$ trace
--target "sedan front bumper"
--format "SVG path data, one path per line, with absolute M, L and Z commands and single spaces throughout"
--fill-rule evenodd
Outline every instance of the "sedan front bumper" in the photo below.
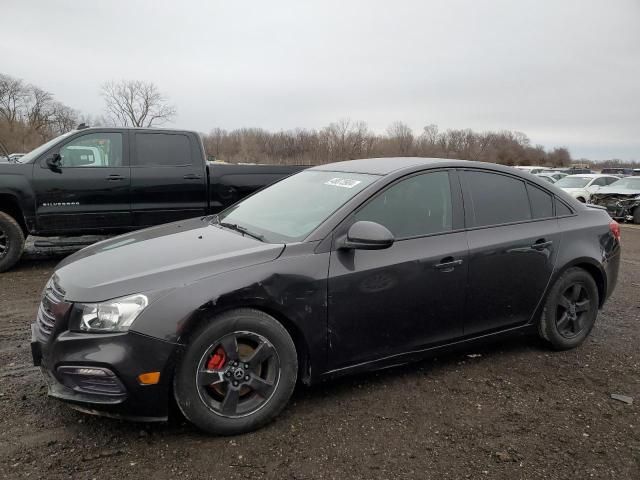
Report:
M 36 325 L 32 324 L 31 347 L 34 365 L 40 366 L 48 386 L 48 394 L 86 412 L 146 421 L 159 421 L 167 419 L 170 399 L 175 357 L 178 345 L 131 331 L 125 333 L 93 334 L 65 331 L 50 338 L 42 338 Z M 152 384 L 142 384 L 139 380 L 139 375 L 150 372 L 160 372 L 159 382 Z

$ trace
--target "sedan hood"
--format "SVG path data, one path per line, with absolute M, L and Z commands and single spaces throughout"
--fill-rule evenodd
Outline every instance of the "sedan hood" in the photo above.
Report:
M 60 285 L 65 291 L 65 297 L 70 301 L 97 302 L 135 293 L 146 292 L 168 289 L 228 271 L 277 259 L 285 246 L 281 244 L 268 244 L 210 224 L 199 219 L 190 219 L 134 232 L 94 244 L 68 257 L 59 264 L 56 270 Z
M 572 188 L 558 187 L 561 188 L 566 192 L 570 194 L 576 193 L 579 192 L 584 192 L 587 190 L 584 188 Z
M 597 195 L 606 194 L 613 194 L 634 195 L 640 195 L 640 189 L 631 188 L 617 187 L 612 185 L 610 186 L 603 187 L 596 191 Z

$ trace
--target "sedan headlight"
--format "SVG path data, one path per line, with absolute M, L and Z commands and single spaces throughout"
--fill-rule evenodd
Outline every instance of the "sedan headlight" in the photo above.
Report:
M 100 303 L 88 303 L 75 305 L 81 310 L 80 323 L 80 330 L 88 332 L 120 332 L 127 331 L 133 322 L 149 303 L 148 297 L 141 294 L 137 294 Z

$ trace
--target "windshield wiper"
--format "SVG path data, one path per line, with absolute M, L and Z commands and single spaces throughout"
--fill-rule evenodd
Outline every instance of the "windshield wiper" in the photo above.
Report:
M 212 214 L 214 215 L 209 215 L 202 218 L 203 221 L 208 221 L 212 225 L 216 225 L 233 230 L 239 232 L 243 234 L 264 242 L 264 236 L 259 234 L 254 233 L 250 231 L 245 227 L 243 227 L 237 224 L 225 222 L 220 222 L 219 214 Z
M 217 214 L 213 214 L 211 215 L 207 215 L 201 218 L 202 221 L 206 221 L 213 225 L 219 224 L 219 215 Z
M 224 222 L 220 222 L 217 218 L 215 224 L 216 224 L 229 229 L 234 230 L 243 234 L 249 236 L 258 240 L 264 242 L 264 236 L 259 234 L 254 233 L 243 227 L 237 224 Z

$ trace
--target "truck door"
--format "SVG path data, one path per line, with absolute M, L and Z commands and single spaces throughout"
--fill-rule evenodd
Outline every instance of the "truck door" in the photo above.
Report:
M 131 186 L 133 221 L 136 226 L 149 226 L 206 214 L 207 200 L 207 180 L 202 152 L 191 136 L 180 132 L 132 132 Z
M 128 164 L 128 145 L 127 136 L 120 131 L 105 131 L 97 132 L 93 131 L 74 136 L 45 155 L 34 166 L 34 188 L 36 195 L 36 214 L 37 230 L 44 232 L 68 232 L 79 233 L 100 230 L 117 230 L 131 225 L 130 197 L 130 168 Z M 60 155 L 59 167 L 54 169 L 47 167 L 46 159 L 56 154 Z

